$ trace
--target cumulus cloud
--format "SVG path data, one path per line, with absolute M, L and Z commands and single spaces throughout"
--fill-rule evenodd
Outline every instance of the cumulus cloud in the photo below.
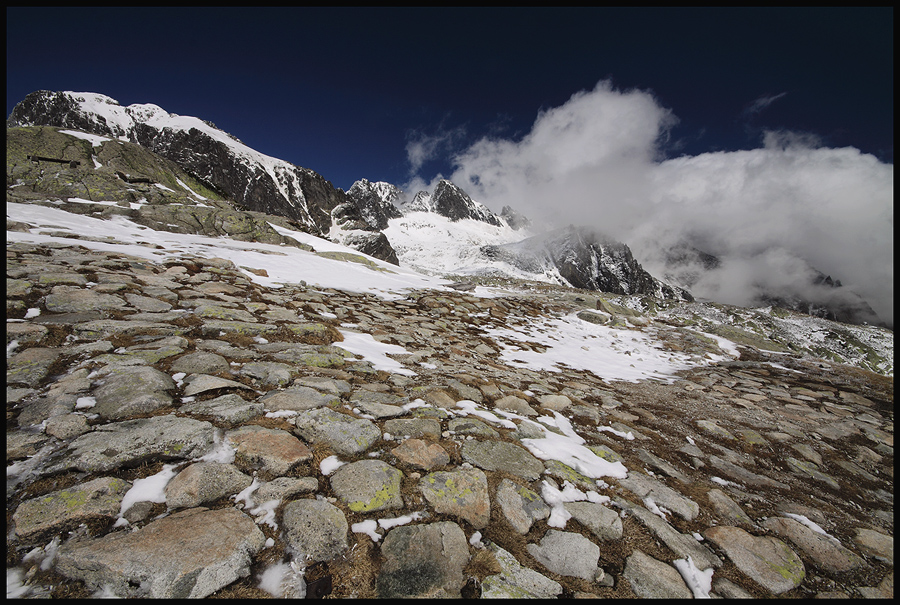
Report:
M 454 155 L 451 179 L 476 199 L 496 211 L 506 204 L 549 226 L 590 225 L 628 244 L 647 269 L 660 277 L 666 269 L 666 249 L 685 242 L 721 259 L 720 268 L 707 272 L 692 288 L 696 296 L 746 305 L 761 288 L 801 287 L 810 281 L 813 268 L 838 279 L 865 298 L 883 319 L 893 325 L 893 167 L 853 148 L 825 149 L 813 135 L 781 131 L 765 133 L 758 149 L 662 159 L 661 151 L 677 118 L 647 91 L 616 91 L 608 81 L 600 81 L 593 90 L 576 93 L 563 105 L 540 112 L 529 133 L 518 139 L 485 137 Z M 756 112 L 786 94 L 756 100 Z

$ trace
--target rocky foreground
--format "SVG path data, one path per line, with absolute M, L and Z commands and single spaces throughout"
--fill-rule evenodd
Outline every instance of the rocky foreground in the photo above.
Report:
M 738 360 L 699 364 L 668 381 L 613 382 L 580 370 L 541 372 L 503 362 L 503 344 L 488 332 L 597 307 L 597 294 L 519 293 L 488 299 L 461 292 L 420 291 L 398 300 L 299 285 L 271 290 L 250 282 L 229 260 L 187 257 L 156 264 L 115 252 L 92 251 L 76 245 L 7 244 L 7 588 L 22 596 L 267 597 L 273 595 L 348 597 L 692 597 L 893 597 L 893 379 L 852 367 L 742 346 Z M 705 361 L 721 352 L 712 341 L 648 318 L 595 316 L 635 331 L 655 329 L 669 348 Z M 351 331 L 397 347 L 396 368 L 381 369 L 345 349 Z M 538 353 L 542 344 L 517 343 Z

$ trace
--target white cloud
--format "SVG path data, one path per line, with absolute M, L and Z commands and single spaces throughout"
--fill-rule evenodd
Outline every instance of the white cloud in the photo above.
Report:
M 786 91 L 775 95 L 764 95 L 754 100 L 742 113 L 746 116 L 753 115 L 759 113 L 770 105 L 775 101 L 787 95 Z
M 608 81 L 600 81 L 593 90 L 575 93 L 565 104 L 539 113 L 530 132 L 519 139 L 485 137 L 453 156 L 454 169 L 449 178 L 494 211 L 509 204 L 539 223 L 591 225 L 629 244 L 637 257 L 651 272 L 658 271 L 661 248 L 686 239 L 723 260 L 723 269 L 709 275 L 702 285 L 709 292 L 728 293 L 734 300 L 751 298 L 751 285 L 807 280 L 810 265 L 853 288 L 869 302 L 884 321 L 892 322 L 893 290 L 893 167 L 853 148 L 824 149 L 813 135 L 782 131 L 765 133 L 760 149 L 710 153 L 661 161 L 660 149 L 677 118 L 648 92 L 614 90 Z M 758 111 L 785 93 L 757 100 Z

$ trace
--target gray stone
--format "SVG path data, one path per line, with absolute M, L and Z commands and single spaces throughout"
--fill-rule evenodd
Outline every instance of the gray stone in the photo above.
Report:
M 84 415 L 72 413 L 49 417 L 44 423 L 44 427 L 47 434 L 62 440 L 68 440 L 90 431 L 87 421 Z
M 40 285 L 45 286 L 67 285 L 84 286 L 88 283 L 86 277 L 80 274 L 71 272 L 63 272 L 47 271 L 39 273 L 36 280 Z
M 246 472 L 261 471 L 270 476 L 280 476 L 288 474 L 296 467 L 312 458 L 312 452 L 306 445 L 289 432 L 277 429 L 270 429 L 253 425 L 246 425 L 226 433 L 225 438 L 235 449 L 235 466 Z
M 750 599 L 754 598 L 751 594 L 739 586 L 724 578 L 715 578 L 712 583 L 712 591 L 716 596 L 720 596 L 724 598 L 736 599 L 741 598 L 746 599 Z
M 109 521 L 119 513 L 121 502 L 125 494 L 131 487 L 130 483 L 121 479 L 109 477 L 102 477 L 91 481 L 25 501 L 20 504 L 13 515 L 16 537 L 21 540 L 33 541 L 67 529 L 73 529 L 81 524 L 101 519 Z
M 852 539 L 862 551 L 869 555 L 893 564 L 893 537 L 871 529 L 863 528 L 856 528 L 856 533 Z
M 256 323 L 257 320 L 253 314 L 243 310 L 218 305 L 208 304 L 203 304 L 195 308 L 194 313 L 200 317 L 206 319 L 222 320 L 231 321 Z
M 619 479 L 619 485 L 631 491 L 641 498 L 651 498 L 657 504 L 665 507 L 686 520 L 691 521 L 699 514 L 699 506 L 693 501 L 685 497 L 661 482 L 641 473 L 632 471 L 628 473 L 627 478 Z
M 175 384 L 170 376 L 154 368 L 146 366 L 135 366 L 133 367 L 112 367 L 102 375 L 93 393 L 96 401 L 93 411 L 105 418 L 114 420 L 151 412 L 171 404 L 173 398 L 166 392 L 175 388 Z
M 276 362 L 252 362 L 244 364 L 240 371 L 241 376 L 247 376 L 258 381 L 264 385 L 269 385 L 277 387 L 282 387 L 290 383 L 292 374 L 291 367 L 287 364 Z
M 385 432 L 395 437 L 424 438 L 429 438 L 433 440 L 440 439 L 441 433 L 441 429 L 440 422 L 435 419 L 429 418 L 405 418 L 403 419 L 391 419 L 386 421 L 383 426 Z
M 718 456 L 712 455 L 707 459 L 711 465 L 721 471 L 728 477 L 734 480 L 754 487 L 765 488 L 778 488 L 787 490 L 791 488 L 786 484 L 766 476 L 760 475 L 747 470 L 742 467 L 721 458 Z
M 92 591 L 104 587 L 121 596 L 160 598 L 203 598 L 249 574 L 252 557 L 264 547 L 265 536 L 248 516 L 234 508 L 215 510 L 194 507 L 157 520 L 134 532 L 115 532 L 94 540 L 68 542 L 60 547 L 55 569 L 66 577 L 84 581 Z
M 541 540 L 539 544 L 527 544 L 526 548 L 531 555 L 548 569 L 553 572 L 562 575 L 577 577 L 592 582 L 598 575 L 598 563 L 600 554 L 600 550 L 598 546 L 580 534 L 550 529 Z
M 812 530 L 794 519 L 779 517 L 770 517 L 763 522 L 762 526 L 788 539 L 799 548 L 819 567 L 830 572 L 845 572 L 865 565 L 864 561 L 857 555 L 842 546 L 836 541 Z
M 836 480 L 818 470 L 816 464 L 812 462 L 800 460 L 793 457 L 787 457 L 786 460 L 791 469 L 800 474 L 808 476 L 825 483 L 834 489 L 839 490 L 840 486 Z
M 337 497 L 346 504 L 350 510 L 356 513 L 365 513 L 395 508 L 402 508 L 404 504 L 400 491 L 402 472 L 380 460 L 363 460 L 343 465 L 337 469 L 330 479 L 332 489 Z
M 404 415 L 408 412 L 402 406 L 385 404 L 372 401 L 357 400 L 353 402 L 355 411 L 358 410 L 363 413 L 377 419 L 386 418 L 392 418 L 398 416 Z
M 663 519 L 641 506 L 632 505 L 621 499 L 617 499 L 617 504 L 627 509 L 644 525 L 649 529 L 673 551 L 682 558 L 686 558 L 690 556 L 697 566 L 702 569 L 721 566 L 722 561 L 707 548 L 692 537 L 679 532 Z
M 97 319 L 73 325 L 73 330 L 76 337 L 83 340 L 99 340 L 109 338 L 115 335 L 129 336 L 139 334 L 152 334 L 161 336 L 180 335 L 189 329 L 161 321 L 143 321 L 127 320 Z
M 6 433 L 6 457 L 7 461 L 21 459 L 34 456 L 49 440 L 46 434 L 29 430 L 14 430 Z
M 769 536 L 754 536 L 739 528 L 730 526 L 716 526 L 703 531 L 703 536 L 715 543 L 741 571 L 763 587 L 775 594 L 781 594 L 800 585 L 806 574 L 804 565 L 800 558 L 782 541 Z
M 566 511 L 570 513 L 575 520 L 587 528 L 601 540 L 616 540 L 622 538 L 623 532 L 622 521 L 617 513 L 604 505 L 597 503 L 580 501 L 582 502 L 569 502 L 564 504 Z
M 303 386 L 295 386 L 284 390 L 270 391 L 258 400 L 267 410 L 277 410 L 302 411 L 340 403 L 340 398 L 332 394 L 324 394 L 312 388 Z
M 572 402 L 570 398 L 564 395 L 555 395 L 552 394 L 548 395 L 543 395 L 537 398 L 541 408 L 557 411 L 562 411 L 570 406 Z
M 641 598 L 692 598 L 692 593 L 685 583 L 680 574 L 675 568 L 648 555 L 639 550 L 635 550 L 627 559 L 623 576 L 629 583 L 635 594 Z
M 544 464 L 524 448 L 513 443 L 500 441 L 488 440 L 481 441 L 473 440 L 464 443 L 461 449 L 461 453 L 464 460 L 485 470 L 492 471 L 502 470 L 524 478 L 530 481 L 538 479 L 544 471 Z
M 69 446 L 64 457 L 57 463 L 49 467 L 48 472 L 76 469 L 88 472 L 104 472 L 125 465 L 133 466 L 143 461 L 187 459 L 204 455 L 212 449 L 215 429 L 211 423 L 166 415 L 118 422 L 97 426 L 90 432 L 77 437 Z
M 321 346 L 302 344 L 294 344 L 273 354 L 274 358 L 287 363 L 306 366 L 326 368 L 339 367 L 343 366 L 345 362 L 345 355 L 350 355 L 339 348 L 328 346 Z
M 38 344 L 48 332 L 48 329 L 43 325 L 28 323 L 7 323 L 6 332 L 6 341 L 8 346 L 12 341 L 16 341 L 20 347 L 23 346 Z
M 462 469 L 453 471 L 440 471 L 431 473 L 420 479 L 418 486 L 422 494 L 436 512 L 460 517 L 470 523 L 477 529 L 484 529 L 490 520 L 490 502 L 488 493 L 487 476 L 479 469 Z
M 350 384 L 345 380 L 316 376 L 304 376 L 296 379 L 293 384 L 300 386 L 307 386 L 315 389 L 321 392 L 326 392 L 336 395 L 340 395 L 344 393 L 350 392 L 351 388 Z
M 528 404 L 525 400 L 515 396 L 511 395 L 500 398 L 493 403 L 499 409 L 516 413 L 528 416 L 538 416 L 537 412 L 532 408 Z
M 497 487 L 495 498 L 504 516 L 516 532 L 523 535 L 528 532 L 535 521 L 548 518 L 550 514 L 550 507 L 545 504 L 540 495 L 524 486 L 519 485 L 508 479 L 503 479 Z
M 511 553 L 492 543 L 488 547 L 502 568 L 500 573 L 486 577 L 482 584 L 482 593 L 481 598 L 508 598 L 512 599 L 527 598 L 541 598 L 545 599 L 558 598 L 563 589 L 560 584 L 520 564 Z
M 170 509 L 181 508 L 190 508 L 219 499 L 225 496 L 237 493 L 250 485 L 252 481 L 250 477 L 242 473 L 234 465 L 212 462 L 200 462 L 190 465 L 176 475 L 165 487 L 166 503 Z
M 248 336 L 267 336 L 275 334 L 279 328 L 277 325 L 245 321 L 214 319 L 206 319 L 200 328 L 201 333 L 205 336 L 215 337 L 223 333 L 231 333 Z
M 465 535 L 457 524 L 450 522 L 438 522 L 429 524 L 396 527 L 388 532 L 381 547 L 381 553 L 384 560 L 376 580 L 376 594 L 380 598 L 460 598 L 465 581 L 463 570 L 469 559 L 469 550 Z
M 645 449 L 642 448 L 638 450 L 638 458 L 650 467 L 658 471 L 667 476 L 678 479 L 684 483 L 690 483 L 692 480 L 670 463 L 662 459 Z
M 315 492 L 318 488 L 318 480 L 314 477 L 278 477 L 260 486 L 253 494 L 253 498 L 258 502 L 266 502 L 272 500 L 284 500 L 297 495 Z
M 250 387 L 238 382 L 206 374 L 193 374 L 188 376 L 184 379 L 185 387 L 183 393 L 184 396 L 191 396 L 210 391 L 227 388 L 236 388 L 252 390 Z
M 333 560 L 345 554 L 349 548 L 348 535 L 349 526 L 343 513 L 340 509 L 324 500 L 312 499 L 302 499 L 289 502 L 283 509 L 283 525 L 288 543 L 297 551 L 301 560 L 316 562 Z
M 139 295 L 130 293 L 126 293 L 124 296 L 128 303 L 133 306 L 142 311 L 151 312 L 164 312 L 172 309 L 172 305 L 166 302 L 153 297 Z
M 712 489 L 707 492 L 707 498 L 714 509 L 721 519 L 731 525 L 745 525 L 751 527 L 755 526 L 752 520 L 741 507 L 732 500 L 729 496 L 719 489 Z
M 450 463 L 450 458 L 446 451 L 439 445 L 418 439 L 406 439 L 398 446 L 390 451 L 398 460 L 415 468 L 426 470 L 430 470 L 437 467 L 446 465 Z
M 123 309 L 127 306 L 126 302 L 116 295 L 98 293 L 83 289 L 74 289 L 58 293 L 54 288 L 54 293 L 48 294 L 45 298 L 45 306 L 49 312 L 60 313 Z
M 7 359 L 7 385 L 16 384 L 24 384 L 30 387 L 36 387 L 46 378 L 52 365 L 56 362 L 60 354 L 60 349 L 51 348 L 33 347 L 20 352 Z
M 227 372 L 231 369 L 228 361 L 220 355 L 206 351 L 198 351 L 181 356 L 175 360 L 170 367 L 170 371 L 174 373 L 181 372 L 188 374 L 214 374 L 222 372 Z
M 372 422 L 368 420 L 355 418 L 328 408 L 319 408 L 299 413 L 294 420 L 297 434 L 309 443 L 326 443 L 336 454 L 351 455 L 358 454 L 365 451 L 381 438 L 382 434 L 380 429 Z
M 213 399 L 185 404 L 179 408 L 179 413 L 212 417 L 216 420 L 230 426 L 236 425 L 264 414 L 264 407 L 262 403 L 246 401 L 237 394 L 229 393 Z
M 455 434 L 492 438 L 499 438 L 499 433 L 484 422 L 475 418 L 464 417 L 462 418 L 453 418 L 448 421 L 448 430 Z

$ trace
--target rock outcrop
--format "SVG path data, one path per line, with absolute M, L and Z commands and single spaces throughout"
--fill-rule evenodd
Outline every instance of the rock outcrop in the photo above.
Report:
M 316 172 L 257 152 L 212 124 L 199 119 L 170 114 L 156 105 L 120 106 L 116 101 L 102 94 L 38 91 L 29 95 L 14 108 L 7 121 L 7 127 L 50 126 L 62 129 L 72 129 L 112 139 L 129 141 L 171 162 L 220 199 L 232 201 L 234 209 L 287 218 L 304 230 L 319 235 L 327 235 L 333 226 L 332 212 L 344 203 L 356 208 L 353 200 Z M 368 234 L 368 237 L 355 237 L 363 252 L 396 263 L 396 255 L 383 234 Z M 178 185 L 148 173 L 147 162 L 142 157 L 140 162 L 126 162 L 126 169 L 138 167 L 143 174 L 137 178 L 150 180 L 135 181 L 129 176 L 126 183 L 161 183 L 176 191 Z M 90 183 L 85 183 L 77 195 L 93 200 L 118 200 L 102 191 L 89 192 Z M 76 184 L 81 184 L 80 177 L 92 170 L 91 153 L 86 161 L 80 161 L 81 173 L 71 177 Z M 102 153 L 96 153 L 97 162 L 107 166 Z M 204 216 L 191 219 L 199 222 L 212 220 Z
M 646 294 L 659 298 L 693 300 L 689 292 L 676 286 L 672 286 L 653 277 L 636 261 L 627 245 L 602 235 L 591 229 L 570 226 L 564 229 L 531 237 L 513 244 L 483 246 L 481 250 L 482 254 L 491 259 L 504 261 L 513 266 L 532 273 L 557 272 L 564 282 L 576 288 L 621 294 Z

